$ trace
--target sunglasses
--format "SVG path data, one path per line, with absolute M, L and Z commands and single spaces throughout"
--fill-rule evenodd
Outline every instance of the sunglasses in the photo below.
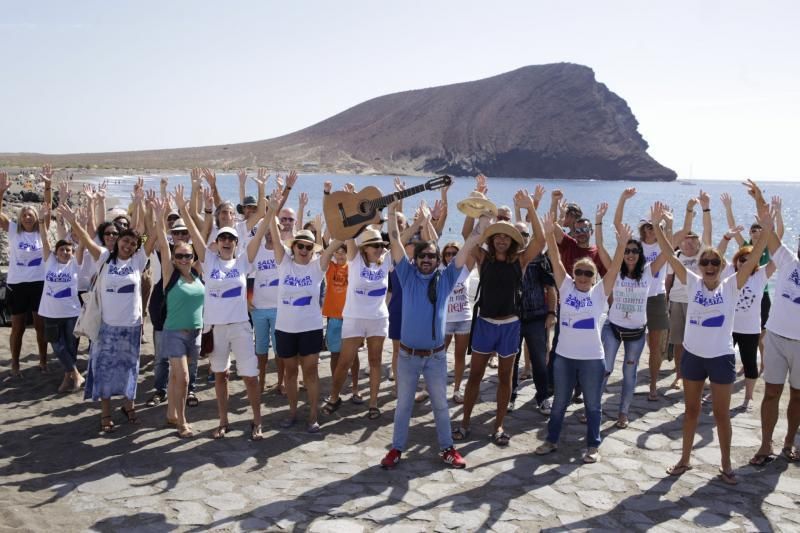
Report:
M 118 236 L 119 234 L 119 232 L 104 232 L 103 235 L 106 236 Z
M 747 261 L 749 256 L 747 255 L 743 255 L 738 258 L 738 262 L 743 263 Z
M 457 255 L 457 252 L 447 251 L 449 252 L 444 252 L 443 255 L 445 257 L 452 257 Z
M 435 253 L 424 252 L 417 255 L 417 259 L 438 259 L 438 255 Z
M 171 231 L 172 236 L 173 235 L 187 236 L 189 235 L 189 231 L 187 230 L 178 230 L 176 231 L 175 230 Z
M 182 260 L 193 259 L 194 255 L 190 253 L 177 253 L 173 255 L 176 260 Z
M 698 264 L 703 267 L 711 265 L 717 267 L 721 265 L 721 260 L 716 258 L 712 259 L 703 259 L 699 260 Z
M 641 227 L 641 229 L 648 230 L 653 230 L 654 228 L 654 226 L 653 225 L 648 223 L 649 224 L 643 224 Z
M 592 278 L 595 276 L 595 272 L 592 270 L 576 269 L 575 268 L 574 273 L 576 277 L 588 277 Z
M 289 217 L 281 217 L 278 219 L 282 222 L 294 222 L 295 220 L 295 218 Z
M 638 249 L 626 248 L 624 251 L 624 255 L 639 255 L 640 253 Z
M 372 243 L 364 245 L 366 247 L 376 249 L 380 249 L 384 248 L 384 245 L 379 243 Z
M 167 217 L 167 221 L 169 221 L 171 222 L 176 220 L 181 217 L 174 215 Z
M 523 238 L 527 238 L 530 237 L 530 233 L 526 232 L 520 232 Z
M 499 221 L 510 221 L 510 217 L 502 216 L 503 215 L 499 215 L 495 218 Z
M 304 244 L 296 242 L 295 241 L 295 246 L 300 250 L 305 250 L 309 251 L 313 250 L 314 246 L 313 244 Z
M 587 227 L 582 227 L 578 228 L 575 228 L 574 233 L 578 234 L 582 234 L 591 232 L 591 228 Z
M 226 233 L 218 236 L 217 239 L 218 240 L 233 241 L 237 241 L 238 239 L 232 235 Z
M 126 220 L 122 219 L 118 220 L 115 220 L 113 224 L 118 225 L 126 228 L 130 225 L 129 224 Z

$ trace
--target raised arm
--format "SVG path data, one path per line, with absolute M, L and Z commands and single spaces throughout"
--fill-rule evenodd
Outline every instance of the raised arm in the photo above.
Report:
M 612 260 L 604 245 L 603 220 L 608 208 L 607 202 L 603 202 L 598 205 L 595 216 L 594 230 L 595 242 L 602 265 L 607 271 L 610 267 Z M 619 226 L 614 225 L 618 232 L 621 224 Z
M 523 273 L 529 262 L 536 258 L 542 251 L 545 245 L 545 239 L 541 223 L 535 209 L 533 199 L 527 189 L 517 191 L 514 198 L 514 204 L 527 210 L 527 218 L 530 219 L 533 229 L 532 236 L 523 252 L 520 256 L 520 263 Z
M 435 201 L 433 208 L 431 211 L 431 222 L 435 231 L 436 235 L 441 236 L 446 222 L 447 217 L 446 188 L 443 188 L 443 199 Z
M 687 275 L 685 266 L 678 260 L 671 244 L 668 240 L 661 226 L 658 222 L 662 217 L 664 208 L 662 202 L 656 202 L 651 211 L 652 220 L 656 222 L 653 225 L 655 234 L 659 245 L 661 249 L 661 255 L 664 255 L 672 267 L 675 275 L 681 283 L 685 284 Z
M 196 253 L 200 262 L 203 263 L 208 251 L 206 247 L 206 240 L 200 232 L 189 214 L 187 201 L 184 197 L 184 187 L 181 185 L 177 185 L 174 194 L 174 198 L 180 214 L 184 221 L 190 234 Z
M 763 193 L 755 182 L 751 180 L 748 180 L 742 184 L 747 188 L 748 194 L 754 199 L 756 210 L 760 215 L 767 205 L 766 201 L 763 196 Z M 773 230 L 770 234 L 767 244 L 767 248 L 772 256 L 774 255 L 781 246 L 781 242 Z
M 711 246 L 712 238 L 712 224 L 710 204 L 711 199 L 709 194 L 707 192 L 700 190 L 699 200 L 703 214 L 702 218 L 703 228 L 702 243 L 707 246 Z
M 396 263 L 408 259 L 406 255 L 403 243 L 401 240 L 400 234 L 397 222 L 397 212 L 398 200 L 395 200 L 388 205 L 388 224 L 390 245 L 390 249 L 393 261 Z
M 47 261 L 51 252 L 49 241 L 48 231 L 43 221 L 50 218 L 50 203 L 44 202 L 39 208 L 38 212 L 39 220 L 39 226 L 40 237 L 42 242 L 43 260 Z
M 320 255 L 320 268 L 323 273 L 327 271 L 332 257 L 334 253 L 343 243 L 343 241 L 337 239 L 333 239 L 329 247 L 325 248 Z
M 246 191 L 247 173 L 245 169 L 240 169 L 237 173 L 239 184 L 239 189 L 238 187 L 239 195 L 239 205 L 243 202 L 246 195 Z
M 564 234 L 563 230 L 559 224 L 559 213 L 563 204 L 563 192 L 559 189 L 554 189 L 551 193 L 551 202 L 549 212 L 553 225 L 553 230 L 557 244 L 559 244 L 563 241 Z
M 461 247 L 453 260 L 456 268 L 460 269 L 466 266 L 471 270 L 474 263 L 475 252 L 479 247 L 483 233 L 490 223 L 490 219 L 486 216 L 482 216 L 479 220 L 479 224 L 473 231 L 471 235 L 465 240 L 465 244 Z
M 10 181 L 6 172 L 0 172 L 0 228 L 7 232 L 9 228 L 10 219 L 3 211 L 3 199 L 6 192 L 10 187 Z
M 43 182 L 44 186 L 44 202 L 51 206 L 52 206 L 52 182 L 54 174 L 51 165 L 47 164 L 43 166 L 42 171 L 39 176 Z M 49 229 L 50 220 L 47 220 L 45 224 Z
M 785 229 L 784 224 L 782 213 L 782 200 L 780 196 L 774 195 L 771 199 L 771 205 L 774 213 L 775 219 L 775 233 L 778 239 L 781 240 L 783 239 Z
M 267 207 L 266 186 L 269 176 L 267 168 L 259 167 L 257 171 L 257 177 L 253 178 L 257 185 L 257 200 L 258 198 L 257 208 L 258 220 L 266 216 Z
M 286 178 L 285 183 L 285 187 L 282 188 L 282 196 L 280 200 L 280 204 L 276 213 L 280 211 L 284 206 L 289 197 L 291 189 L 292 189 L 297 181 L 298 177 L 296 171 L 292 170 Z M 279 182 L 279 187 L 281 187 L 280 184 Z
M 622 224 L 617 227 L 617 245 L 614 256 L 602 280 L 606 297 L 611 294 L 621 267 L 627 242 L 631 239 L 632 231 L 629 225 Z
M 270 209 L 268 204 L 265 218 L 261 222 L 258 227 L 256 233 L 248 243 L 247 247 L 248 259 L 249 262 L 253 263 L 264 240 L 266 233 L 270 230 L 269 218 L 275 219 L 275 213 Z
M 621 227 L 623 223 L 624 209 L 626 201 L 634 196 L 637 192 L 635 188 L 631 187 L 623 190 L 618 201 L 615 211 L 613 222 L 615 228 Z
M 729 193 L 723 193 L 719 198 L 725 209 L 728 228 L 734 228 L 738 226 L 734 216 L 732 204 L 733 200 Z M 744 245 L 745 241 L 743 237 L 738 232 L 732 236 L 737 242 L 740 247 Z M 705 235 L 705 227 L 704 229 L 704 237 Z
M 727 231 L 720 240 L 718 244 L 717 249 L 723 257 L 726 255 L 728 245 L 733 238 L 738 235 L 744 230 L 744 227 L 740 225 L 735 228 L 732 228 Z
M 154 235 L 158 234 L 159 250 L 161 255 L 160 262 L 162 271 L 161 273 L 164 287 L 171 278 L 174 270 L 174 266 L 171 259 L 171 253 L 167 237 L 167 233 L 165 221 L 165 216 L 169 208 L 169 199 L 164 197 L 153 201 L 153 209 L 155 221 Z
M 766 204 L 761 204 L 759 208 L 757 219 L 762 228 L 761 234 L 754 244 L 746 262 L 737 270 L 737 288 L 741 290 L 755 269 L 759 264 L 761 256 L 774 232 L 774 225 L 773 221 L 775 214 Z
M 203 176 L 209 185 L 216 205 L 220 205 L 222 203 L 222 199 L 219 193 L 217 186 L 217 180 L 216 175 L 214 171 L 208 168 L 203 168 L 202 171 Z
M 91 237 L 87 232 L 77 221 L 76 216 L 70 207 L 65 204 L 61 204 L 58 208 L 63 218 L 70 224 L 72 235 L 78 238 L 79 240 L 87 250 L 95 261 L 99 260 L 103 250 Z
M 545 217 L 542 225 L 544 233 L 546 237 L 547 245 L 547 251 L 553 270 L 553 275 L 556 282 L 556 286 L 560 288 L 566 277 L 566 272 L 560 256 L 554 232 L 555 224 L 551 211 Z
M 298 208 L 297 217 L 295 223 L 295 230 L 298 231 L 302 230 L 304 225 L 304 218 L 306 207 L 308 203 L 308 194 L 305 192 L 301 192 L 298 196 Z
M 279 213 L 281 208 L 281 202 L 280 198 L 281 194 L 276 190 L 272 195 L 271 193 L 268 203 L 268 209 L 267 218 L 265 221 L 268 225 L 273 244 L 273 249 L 277 265 L 278 264 L 282 263 L 285 253 L 285 249 L 281 240 L 280 232 L 275 214 Z

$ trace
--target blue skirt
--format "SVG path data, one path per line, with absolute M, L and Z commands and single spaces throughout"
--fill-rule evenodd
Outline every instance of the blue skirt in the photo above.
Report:
M 101 400 L 121 395 L 130 400 L 134 400 L 136 395 L 140 353 L 141 329 L 140 325 L 128 327 L 124 326 L 112 326 L 102 323 L 97 341 L 92 343 L 90 352 L 89 367 L 85 388 L 84 399 Z

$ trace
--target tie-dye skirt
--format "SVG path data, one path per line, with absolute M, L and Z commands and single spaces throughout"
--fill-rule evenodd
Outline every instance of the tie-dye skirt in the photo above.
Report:
M 135 400 L 136 395 L 140 356 L 141 326 L 112 326 L 102 323 L 97 341 L 92 343 L 90 352 L 89 367 L 85 389 L 84 399 L 101 400 L 121 395 L 130 400 Z

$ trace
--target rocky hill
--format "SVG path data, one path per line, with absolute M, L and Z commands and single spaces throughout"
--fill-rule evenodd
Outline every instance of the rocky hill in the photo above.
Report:
M 482 80 L 392 94 L 369 100 L 305 129 L 274 139 L 220 146 L 114 153 L 61 155 L 23 154 L 0 154 L 0 165 L 32 165 L 47 161 L 60 166 L 92 166 L 128 168 L 183 168 L 200 165 L 220 168 L 262 165 L 272 168 L 299 168 L 307 172 L 328 172 L 474 175 L 479 172 L 494 176 L 550 178 L 577 178 L 641 180 L 675 180 L 676 173 L 660 164 L 646 153 L 648 145 L 637 130 L 638 123 L 626 102 L 596 80 L 593 70 L 584 66 L 565 63 L 526 67 Z

